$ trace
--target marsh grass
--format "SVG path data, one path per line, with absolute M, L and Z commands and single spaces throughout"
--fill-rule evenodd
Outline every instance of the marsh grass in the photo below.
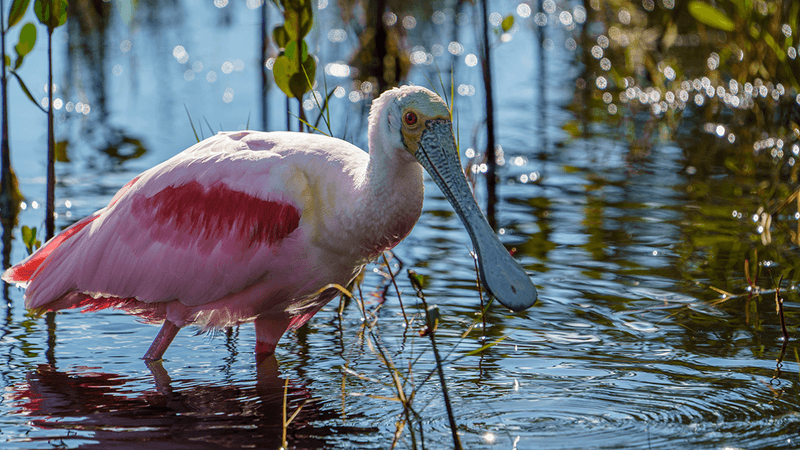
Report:
M 284 383 L 282 415 L 282 433 L 281 444 L 283 449 L 288 448 L 287 433 L 289 426 L 301 411 L 309 399 L 304 400 L 294 411 L 287 420 L 287 407 L 288 391 L 289 379 L 287 378 Z
M 460 345 L 476 327 L 483 323 L 491 302 L 485 302 L 480 282 L 475 282 L 482 305 L 472 323 L 452 345 L 448 342 L 449 350 L 442 352 L 436 334 L 439 323 L 447 318 L 441 315 L 437 306 L 428 303 L 424 293 L 423 278 L 408 268 L 406 272 L 418 303 L 415 313 L 410 312 L 407 296 L 405 300 L 407 310 L 404 319 L 405 331 L 394 341 L 389 342 L 381 332 L 382 327 L 395 326 L 395 321 L 386 322 L 379 313 L 385 304 L 385 297 L 370 307 L 366 304 L 360 283 L 356 283 L 349 289 L 337 284 L 330 284 L 320 290 L 336 289 L 341 295 L 337 310 L 340 337 L 343 343 L 343 363 L 340 368 L 342 378 L 341 383 L 342 421 L 348 417 L 346 406 L 348 397 L 365 397 L 386 403 L 386 407 L 397 406 L 392 442 L 389 448 L 397 448 L 404 440 L 411 449 L 427 449 L 425 438 L 425 411 L 436 399 L 441 399 L 446 408 L 453 448 L 462 449 L 458 431 L 459 427 L 448 387 L 445 367 L 465 358 L 478 355 L 507 338 L 503 336 L 474 350 L 456 354 Z M 399 301 L 403 302 L 403 291 L 398 285 L 396 274 L 392 269 L 389 257 L 385 257 L 382 266 L 386 271 Z M 346 328 L 344 317 L 347 307 L 352 304 L 357 308 L 361 326 L 354 330 Z M 366 363 L 376 363 L 380 369 L 371 373 L 358 370 L 356 362 L 363 363 L 365 358 L 370 358 Z M 440 393 L 420 401 L 422 390 L 429 394 L 429 384 L 433 379 L 439 385 Z M 353 391 L 348 390 L 348 378 L 356 378 L 370 388 Z M 427 338 L 431 344 L 421 347 L 414 344 L 418 338 Z M 433 367 L 421 367 L 423 361 L 434 361 Z M 390 351 L 388 345 L 394 345 L 402 350 Z M 376 292 L 386 291 L 377 285 Z M 391 395 L 382 394 L 387 389 Z M 397 360 L 398 354 L 402 361 Z

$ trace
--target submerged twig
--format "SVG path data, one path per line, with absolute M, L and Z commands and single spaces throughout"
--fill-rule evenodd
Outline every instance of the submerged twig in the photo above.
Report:
M 723 298 L 710 303 L 713 307 L 732 299 L 747 296 L 745 308 L 745 323 L 750 324 L 750 303 L 754 296 L 758 297 L 764 294 L 766 294 L 773 292 L 769 290 L 761 290 L 758 285 L 758 269 L 752 278 L 750 272 L 749 261 L 747 258 L 744 263 L 744 274 L 748 285 L 748 289 L 746 293 L 738 294 L 734 294 L 713 286 L 709 286 L 710 289 L 723 295 Z M 756 248 L 754 252 L 754 259 L 758 261 L 758 252 Z
M 781 375 L 781 370 L 783 361 L 789 340 L 788 332 L 786 327 L 783 306 L 783 299 L 780 293 L 780 287 L 783 277 L 782 275 L 776 286 L 775 293 L 776 311 L 779 317 L 780 321 L 783 340 L 781 347 L 780 355 L 777 360 L 775 373 L 772 379 L 778 379 Z
M 287 432 L 287 424 L 286 419 L 287 405 L 288 383 L 288 377 L 285 381 L 283 397 L 282 418 L 282 432 L 281 447 L 285 449 L 288 445 L 286 438 Z
M 382 255 L 391 279 L 391 283 L 392 283 L 398 296 L 398 299 L 403 317 L 407 328 L 409 327 L 409 322 L 403 304 L 400 292 L 396 282 L 394 274 L 387 258 L 385 252 Z
M 459 450 L 463 448 L 460 441 L 457 431 L 457 426 L 451 404 L 444 374 L 442 366 L 442 361 L 438 352 L 435 340 L 435 319 L 431 315 L 420 284 L 417 278 L 419 276 L 413 271 L 408 269 L 408 274 L 412 284 L 425 309 L 426 316 L 426 320 L 429 330 L 428 334 L 430 338 L 439 376 L 440 381 L 451 430 L 454 448 Z
M 489 18 L 487 0 L 481 1 L 482 13 L 481 19 L 482 25 L 481 65 L 485 90 L 486 114 L 486 125 L 487 137 L 486 150 L 487 168 L 486 177 L 487 199 L 486 217 L 492 229 L 496 229 L 496 223 L 495 210 L 497 201 L 496 170 L 497 164 L 496 160 L 495 121 L 495 116 L 493 96 L 492 75 L 489 40 L 489 33 L 488 24 Z
M 287 432 L 288 426 L 297 416 L 308 401 L 308 398 L 301 404 L 297 408 L 288 419 L 288 421 L 286 417 L 287 413 L 287 407 L 288 387 L 289 381 L 287 377 L 284 386 L 283 402 L 282 421 L 282 438 L 281 442 L 282 448 L 288 448 L 287 436 Z
M 407 396 L 404 387 L 405 382 L 390 356 L 385 350 L 373 332 L 373 327 L 377 321 L 373 311 L 368 314 L 362 298 L 357 298 L 345 288 L 337 284 L 328 284 L 323 290 L 331 288 L 336 289 L 345 296 L 356 301 L 359 306 L 363 321 L 363 331 L 364 341 L 372 353 L 376 355 L 389 372 L 391 377 L 391 385 L 396 390 L 397 398 L 388 398 L 369 395 L 373 398 L 381 398 L 400 402 L 403 406 L 404 420 L 397 423 L 398 429 L 392 447 L 396 445 L 397 439 L 405 427 L 405 422 L 411 423 L 412 416 L 417 417 L 411 406 L 415 392 Z M 377 380 L 364 376 L 349 368 L 349 360 L 342 368 L 343 377 L 342 386 L 344 396 L 345 374 L 349 374 L 366 381 L 388 385 Z M 417 448 L 416 438 L 413 426 L 409 426 L 412 443 L 412 448 Z M 344 412 L 344 397 L 343 399 L 343 414 Z
M 484 310 L 484 303 L 483 292 L 480 277 L 478 262 L 476 253 L 472 250 L 470 253 L 473 259 L 476 275 L 476 284 L 479 294 L 480 302 L 481 306 L 482 332 L 482 337 L 485 337 L 486 329 L 486 310 Z
M 798 354 L 798 352 L 797 348 L 794 348 L 795 359 L 798 365 L 798 380 L 800 380 L 800 354 Z
M 772 379 L 775 380 L 781 377 L 782 371 L 781 372 L 783 361 L 788 344 L 788 340 L 784 340 L 781 347 L 781 351 L 779 356 L 776 362 L 776 367 L 775 372 Z
M 784 346 L 789 340 L 789 335 L 786 326 L 783 305 L 783 299 L 780 294 L 780 286 L 783 277 L 781 277 L 775 290 L 776 311 L 779 316 L 782 334 L 784 342 Z

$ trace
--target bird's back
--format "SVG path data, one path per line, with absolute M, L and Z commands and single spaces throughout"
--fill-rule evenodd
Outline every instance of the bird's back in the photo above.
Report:
M 30 284 L 26 296 L 26 307 L 40 308 L 71 292 L 82 292 L 93 297 L 132 298 L 149 304 L 177 300 L 189 305 L 202 305 L 246 288 L 282 263 L 274 258 L 282 246 L 311 238 L 313 221 L 319 221 L 337 205 L 327 204 L 320 210 L 318 203 L 328 201 L 319 195 L 329 189 L 338 189 L 341 198 L 342 186 L 354 184 L 368 163 L 368 154 L 348 143 L 328 137 L 298 133 L 241 131 L 218 134 L 195 145 L 137 177 L 116 195 L 107 207 L 78 223 L 46 244 L 42 249 L 4 274 L 5 281 Z M 332 199 L 346 205 L 348 198 Z

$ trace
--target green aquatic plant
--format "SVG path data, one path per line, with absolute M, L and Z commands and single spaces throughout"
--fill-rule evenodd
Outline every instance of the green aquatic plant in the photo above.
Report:
M 34 10 L 38 19 L 47 29 L 48 57 L 48 106 L 47 110 L 48 124 L 48 144 L 47 177 L 46 212 L 45 222 L 46 228 L 46 240 L 52 238 L 55 234 L 55 177 L 56 145 L 54 132 L 53 95 L 52 42 L 52 35 L 55 29 L 66 23 L 68 6 L 67 0 L 36 0 L 34 4 Z
M 18 81 L 24 93 L 37 107 L 41 108 L 36 102 L 22 79 L 17 72 L 21 67 L 26 55 L 32 51 L 36 42 L 36 26 L 29 22 L 21 27 L 18 43 L 15 47 L 16 57 L 13 66 L 5 48 L 6 38 L 10 28 L 18 24 L 22 20 L 31 0 L 17 0 L 12 3 L 7 22 L 4 19 L 5 7 L 4 2 L 0 1 L 0 20 L 1 48 L 3 64 L 1 77 L 2 85 L 2 143 L 0 147 L 1 160 L 0 183 L 0 212 L 4 221 L 14 225 L 20 209 L 20 203 L 24 198 L 19 190 L 17 178 L 11 166 L 8 109 L 8 74 L 13 75 Z
M 304 39 L 309 32 L 313 24 L 312 0 L 275 0 L 275 4 L 281 8 L 284 18 L 284 23 L 275 27 L 273 31 L 273 39 L 275 43 L 281 50 L 273 65 L 273 73 L 276 85 L 280 88 L 287 97 L 297 99 L 299 104 L 300 124 L 299 126 L 302 132 L 302 124 L 305 119 L 302 103 L 303 96 L 313 88 L 316 72 L 316 60 L 308 51 L 308 46 Z
M 38 231 L 36 227 L 31 228 L 27 226 L 22 226 L 21 230 L 22 236 L 22 240 L 26 247 L 26 249 L 29 255 L 33 254 L 37 250 L 41 247 L 42 242 L 38 238 Z

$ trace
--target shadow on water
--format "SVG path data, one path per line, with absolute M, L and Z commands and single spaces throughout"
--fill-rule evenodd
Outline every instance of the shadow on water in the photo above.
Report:
M 149 380 L 131 378 L 125 375 L 95 371 L 90 367 L 78 367 L 68 371 L 60 371 L 50 364 L 42 364 L 26 373 L 26 381 L 13 386 L 5 400 L 13 402 L 13 413 L 27 416 L 32 426 L 43 430 L 39 436 L 21 437 L 8 443 L 39 442 L 85 449 L 130 448 L 176 449 L 223 448 L 280 448 L 284 408 L 284 380 L 273 356 L 258 365 L 254 383 L 235 383 L 205 384 L 182 379 L 172 380 L 160 362 L 149 365 L 154 377 Z M 376 429 L 338 425 L 324 426 L 342 414 L 325 406 L 299 381 L 289 381 L 286 399 L 287 418 L 301 408 L 286 430 L 290 448 L 324 448 L 329 445 L 329 438 L 336 436 L 338 441 L 351 439 L 357 442 L 359 434 L 376 433 Z M 153 385 L 149 390 L 140 386 L 149 382 Z

